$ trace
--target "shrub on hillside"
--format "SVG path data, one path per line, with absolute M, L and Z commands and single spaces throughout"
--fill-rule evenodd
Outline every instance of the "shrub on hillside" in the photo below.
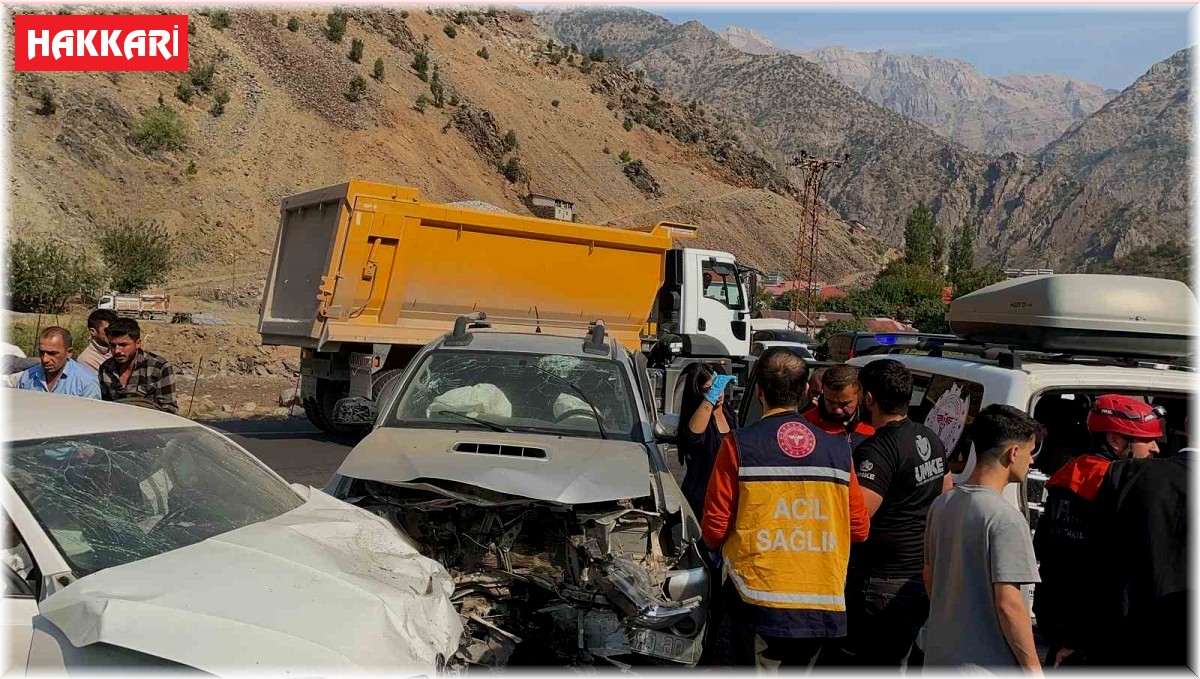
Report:
M 428 77 L 428 72 L 429 62 L 428 53 L 424 51 L 420 51 L 415 54 L 411 67 L 418 75 L 422 81 L 426 81 Z
M 503 174 L 507 180 L 513 183 L 517 183 L 526 177 L 526 171 L 518 157 L 512 156 L 507 160 L 502 169 Z
M 224 113 L 226 104 L 230 101 L 231 97 L 227 91 L 222 89 L 216 93 L 210 112 L 215 117 L 219 117 Z
M 300 25 L 299 19 L 295 17 L 291 17 L 288 21 L 287 26 L 288 30 L 292 32 L 298 32 Z
M 190 104 L 193 98 L 195 90 L 191 85 L 186 82 L 182 82 L 177 85 L 175 95 L 183 103 Z
M 382 82 L 384 78 L 384 62 L 382 58 L 378 58 L 374 64 L 372 76 L 378 81 Z
M 206 93 L 211 90 L 214 82 L 216 66 L 215 63 L 210 63 L 197 69 L 191 73 L 191 83 L 202 93 Z
M 346 20 L 344 16 L 336 12 L 327 15 L 327 27 L 326 34 L 328 39 L 333 42 L 341 42 L 345 34 Z
M 219 31 L 223 31 L 231 25 L 231 18 L 228 11 L 222 10 L 212 11 L 210 15 L 210 23 L 213 28 Z
M 43 89 L 39 94 L 39 106 L 35 111 L 38 115 L 47 116 L 54 114 L 58 108 L 51 92 L 47 89 Z
M 12 241 L 8 250 L 8 274 L 7 297 L 8 308 L 18 312 L 58 313 L 63 311 L 67 302 L 78 296 L 93 296 L 103 282 L 100 272 L 85 257 L 82 249 L 44 238 L 30 240 L 18 239 Z
M 477 56 L 478 56 L 486 60 L 490 59 L 490 54 L 486 46 L 482 46 L 477 52 Z
M 443 31 L 449 38 L 453 39 L 457 36 L 457 31 L 453 25 L 448 24 L 444 26 Z
M 346 97 L 352 102 L 357 102 L 367 95 L 367 85 L 365 79 L 360 75 L 356 75 L 350 80 L 349 87 Z
M 184 122 L 172 108 L 162 105 L 144 111 L 133 136 L 133 141 L 145 154 L 153 154 L 159 151 L 179 150 L 186 144 L 187 134 Z
M 173 257 L 170 235 L 161 223 L 150 220 L 142 221 L 123 219 L 103 226 L 95 234 L 100 256 L 110 274 L 113 288 L 120 292 L 137 293 L 153 285 L 164 283 L 171 269 Z
M 362 40 L 355 38 L 352 41 L 352 45 L 349 54 L 350 60 L 356 63 L 361 63 L 362 55 L 363 57 L 364 44 Z
M 503 144 L 505 151 L 510 151 L 519 148 L 519 142 L 514 130 L 508 130 L 503 139 Z

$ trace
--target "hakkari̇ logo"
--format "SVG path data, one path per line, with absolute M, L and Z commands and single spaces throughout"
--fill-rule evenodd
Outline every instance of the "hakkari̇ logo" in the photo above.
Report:
M 15 38 L 15 71 L 186 71 L 188 67 L 188 17 L 184 15 L 154 15 L 18 15 L 14 16 Z

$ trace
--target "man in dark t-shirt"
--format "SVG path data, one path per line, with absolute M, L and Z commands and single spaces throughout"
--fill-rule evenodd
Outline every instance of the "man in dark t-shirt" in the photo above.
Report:
M 912 393 L 912 375 L 899 361 L 884 359 L 871 362 L 860 370 L 859 379 L 875 434 L 858 445 L 853 455 L 856 474 L 871 518 L 871 530 L 867 541 L 852 546 L 847 586 L 848 632 L 837 661 L 844 664 L 901 667 L 907 657 L 918 632 L 928 616 L 929 602 L 922 576 L 924 564 L 924 536 L 927 515 L 932 502 L 951 485 L 944 446 L 934 431 L 906 417 Z

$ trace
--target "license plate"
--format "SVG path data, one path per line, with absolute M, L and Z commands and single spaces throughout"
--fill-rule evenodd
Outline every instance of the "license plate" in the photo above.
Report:
M 629 639 L 629 644 L 632 650 L 639 653 L 682 663 L 692 664 L 698 661 L 700 653 L 700 637 L 691 639 L 653 630 L 643 629 L 635 629 L 630 632 Z

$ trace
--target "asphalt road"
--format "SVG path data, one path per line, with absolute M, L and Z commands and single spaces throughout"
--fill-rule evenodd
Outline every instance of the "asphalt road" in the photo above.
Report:
M 357 440 L 331 436 L 320 431 L 305 419 L 251 421 L 234 420 L 209 423 L 228 435 L 288 481 L 323 488 L 355 444 Z M 683 470 L 672 447 L 666 455 L 666 464 L 680 483 L 683 478 Z
M 323 488 L 354 445 L 354 440 L 330 436 L 314 427 L 305 419 L 252 421 L 237 420 L 209 423 L 232 438 L 288 481 Z

